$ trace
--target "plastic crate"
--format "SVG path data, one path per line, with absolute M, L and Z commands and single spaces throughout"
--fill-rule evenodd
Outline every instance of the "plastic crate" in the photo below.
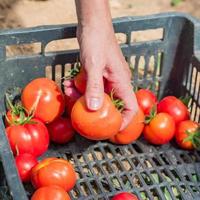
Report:
M 121 146 L 112 144 L 106 141 L 100 142 L 92 142 L 81 137 L 77 136 L 74 141 L 64 146 L 52 145 L 43 157 L 55 156 L 70 160 L 74 164 L 79 178 L 75 187 L 70 193 L 71 199 L 98 200 L 109 199 L 115 194 L 120 191 L 130 191 L 136 194 L 139 199 L 160 200 L 179 199 L 187 200 L 200 199 L 200 154 L 196 151 L 185 151 L 180 149 L 173 143 L 165 145 L 159 147 L 150 145 L 141 139 L 133 144 Z M 115 33 L 123 33 L 126 38 L 125 43 L 121 46 L 127 61 L 133 65 L 133 84 L 137 86 L 150 86 L 157 93 L 159 98 L 165 95 L 173 95 L 177 96 L 188 95 L 192 96 L 191 108 L 192 118 L 199 122 L 200 120 L 200 22 L 188 15 L 177 13 L 168 13 L 141 17 L 127 17 L 114 20 Z M 7 88 L 18 86 L 23 87 L 32 79 L 45 76 L 45 72 L 46 66 L 51 66 L 52 78 L 54 80 L 65 75 L 65 70 L 66 64 L 71 64 L 75 63 L 78 55 L 78 50 L 47 53 L 45 53 L 45 47 L 50 41 L 66 38 L 75 38 L 76 25 L 57 25 L 55 26 L 44 26 L 32 28 L 12 30 L 4 30 L 0 32 L 0 83 L 1 87 L 0 96 L 0 110 L 1 114 L 5 111 L 3 96 Z M 27 200 L 32 191 L 31 185 L 23 186 L 18 176 L 14 163 L 14 158 L 12 154 L 6 138 L 3 122 L 1 117 L 0 124 L 0 154 L 4 169 L 4 174 L 1 173 L 1 186 L 5 187 L 14 200 Z M 20 56 L 8 58 L 6 55 L 6 46 L 11 45 L 18 45 L 36 42 L 41 43 L 41 53 L 36 55 Z M 163 37 L 157 40 L 142 42 L 133 42 L 135 31 L 147 30 L 163 28 Z M 62 65 L 61 70 L 58 70 L 57 65 Z M 144 60 L 143 66 L 140 60 Z M 164 195 L 164 191 L 169 196 Z

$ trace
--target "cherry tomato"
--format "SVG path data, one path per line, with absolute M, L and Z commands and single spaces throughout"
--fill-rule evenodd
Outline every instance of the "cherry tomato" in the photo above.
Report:
M 144 131 L 144 136 L 147 141 L 153 144 L 159 145 L 167 143 L 173 138 L 175 131 L 175 123 L 173 119 L 169 114 L 165 113 L 158 113 L 150 122 L 149 124 L 145 126 Z
M 110 140 L 112 142 L 118 144 L 127 144 L 131 143 L 139 138 L 142 133 L 144 126 L 145 117 L 143 112 L 140 107 L 138 111 L 136 114 L 133 118 L 130 123 L 125 129 L 113 136 Z
M 74 169 L 72 165 L 67 161 L 63 159 L 53 158 L 47 158 L 42 161 L 32 169 L 31 177 L 31 181 L 33 185 L 35 188 L 39 188 L 45 186 L 56 185 L 62 187 L 65 191 L 69 191 L 75 186 L 76 180 L 76 174 Z
M 41 155 L 42 154 L 48 149 L 49 141 L 49 136 L 48 131 L 46 127 L 40 120 L 36 119 L 32 119 L 31 122 L 27 123 L 23 125 L 13 125 L 6 128 L 6 131 L 9 142 L 12 150 L 15 155 L 18 150 L 18 154 L 29 153 L 36 157 Z
M 89 139 L 94 140 L 103 140 L 111 138 L 114 135 L 118 132 L 121 126 L 122 121 L 122 117 L 120 112 L 116 109 L 110 98 L 106 93 L 104 96 L 104 101 L 102 107 L 97 111 L 92 111 L 88 110 L 87 105 L 86 107 L 85 97 L 83 96 L 77 100 L 72 109 L 71 117 L 72 123 L 73 126 L 78 133 L 83 136 Z
M 138 198 L 134 195 L 130 193 L 126 192 L 121 192 L 123 193 L 120 193 L 116 195 L 111 199 L 113 200 L 138 200 Z
M 186 120 L 179 123 L 176 128 L 175 137 L 177 143 L 181 148 L 185 149 L 190 150 L 194 149 L 195 142 L 194 138 L 195 134 L 199 139 L 200 141 L 200 133 L 197 133 L 197 132 L 200 127 L 200 125 L 197 123 L 190 120 Z M 192 139 L 189 141 L 184 141 L 188 137 Z M 193 143 L 194 141 L 194 145 Z
M 31 180 L 30 179 L 31 169 L 38 163 L 36 158 L 31 154 L 24 153 L 26 154 L 19 154 L 19 155 L 15 157 L 16 166 L 18 170 L 19 175 L 21 179 L 23 182 L 27 182 Z
M 48 186 L 42 187 L 35 191 L 35 192 L 31 198 L 31 200 L 71 200 L 69 196 L 65 191 L 64 189 L 58 186 L 52 185 Z
M 48 131 L 49 129 L 50 139 L 54 142 L 59 144 L 63 144 L 71 140 L 75 134 L 75 132 L 71 124 L 71 120 L 67 118 L 59 117 L 54 121 L 47 125 Z
M 22 93 L 22 97 L 21 98 L 23 106 L 27 109 L 28 112 L 34 111 L 34 116 L 39 119 L 46 123 L 52 122 L 54 120 L 61 115 L 64 111 L 65 102 L 64 101 L 64 96 L 61 90 L 54 81 L 50 80 L 46 78 L 37 78 L 29 83 L 24 89 Z
M 138 103 L 140 107 L 143 111 L 145 115 L 149 115 L 151 110 L 157 103 L 157 98 L 153 92 L 147 89 L 141 89 L 136 92 L 135 93 Z
M 159 102 L 157 107 L 158 111 L 159 112 L 163 112 L 167 113 L 174 118 L 176 124 L 182 121 L 189 119 L 189 112 L 186 106 L 177 98 L 173 96 L 168 96 L 164 98 Z

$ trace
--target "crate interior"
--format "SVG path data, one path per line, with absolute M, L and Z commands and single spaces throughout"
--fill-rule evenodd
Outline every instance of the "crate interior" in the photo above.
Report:
M 120 191 L 130 191 L 135 193 L 140 199 L 149 200 L 156 200 L 183 199 L 188 200 L 200 197 L 200 155 L 197 151 L 191 152 L 181 150 L 173 143 L 158 147 L 150 145 L 141 139 L 133 144 L 121 146 L 113 145 L 108 142 L 91 142 L 77 135 L 73 142 L 63 146 L 52 144 L 48 151 L 43 157 L 57 156 L 67 159 L 75 165 L 76 171 L 79 178 L 75 187 L 70 193 L 71 199 L 84 199 L 97 200 L 109 199 L 116 193 Z M 116 32 L 123 36 L 121 43 L 122 50 L 126 59 L 129 63 L 133 73 L 133 85 L 139 87 L 148 87 L 157 93 L 159 98 L 165 95 L 175 95 L 177 96 L 188 95 L 192 96 L 191 107 L 192 119 L 200 122 L 200 64 L 198 59 L 193 54 L 194 45 L 193 43 L 194 29 L 193 25 L 187 18 L 167 15 L 160 16 L 162 17 L 142 18 L 122 18 L 114 23 Z M 9 88 L 16 87 L 22 87 L 34 78 L 46 76 L 61 84 L 61 78 L 67 74 L 67 70 L 76 62 L 78 55 L 78 51 L 76 50 L 53 52 L 46 52 L 46 47 L 51 41 L 75 37 L 75 25 L 70 26 L 60 26 L 44 27 L 21 30 L 0 32 L 0 72 L 1 76 L 0 81 L 2 88 L 0 95 L 0 113 L 4 112 L 4 102 L 3 98 L 4 92 Z M 7 57 L 6 46 L 13 45 L 23 45 L 22 44 L 38 42 L 42 44 L 38 54 L 15 56 Z M 137 41 L 136 37 L 138 31 L 146 31 L 151 30 L 159 30 L 161 34 L 161 38 L 145 41 Z M 29 197 L 34 189 L 29 185 L 24 186 Z

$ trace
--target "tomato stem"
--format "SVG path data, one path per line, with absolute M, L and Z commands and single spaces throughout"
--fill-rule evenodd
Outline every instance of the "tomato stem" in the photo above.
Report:
M 63 79 L 68 80 L 70 80 L 77 76 L 77 75 L 80 71 L 81 67 L 81 65 L 78 59 L 78 57 L 76 63 L 75 62 L 73 67 L 71 67 L 71 68 L 68 72 L 69 75 L 68 75 L 64 77 L 63 78 Z
M 187 142 L 188 141 L 192 142 L 194 148 L 198 150 L 200 150 L 200 127 L 199 127 L 193 132 L 186 131 L 186 134 L 189 136 L 183 140 L 183 142 Z
M 149 116 L 148 114 L 145 118 L 145 124 L 149 124 L 154 117 L 156 116 L 157 112 L 157 107 L 158 106 L 154 105 L 151 110 Z
M 121 112 L 122 112 L 124 108 L 124 104 L 123 100 L 119 99 L 114 97 L 115 92 L 114 88 L 113 88 L 110 93 L 110 96 L 111 100 L 117 109 Z

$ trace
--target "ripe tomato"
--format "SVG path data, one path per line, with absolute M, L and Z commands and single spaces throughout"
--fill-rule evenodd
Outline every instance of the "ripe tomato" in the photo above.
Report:
M 56 185 L 61 187 L 66 191 L 70 191 L 74 186 L 76 182 L 76 174 L 74 169 L 72 165 L 67 161 L 63 159 L 53 158 L 47 158 L 42 161 L 32 169 L 31 177 L 31 181 L 33 185 L 35 188 L 39 188 L 45 186 Z
M 36 119 L 32 119 L 32 123 L 27 123 L 23 125 L 13 125 L 6 128 L 6 131 L 9 142 L 12 150 L 15 155 L 18 150 L 18 154 L 29 153 L 37 157 L 44 153 L 48 148 L 49 142 L 49 136 L 48 131 L 46 127 L 40 120 Z
M 138 200 L 138 198 L 134 195 L 130 193 L 126 192 L 121 192 L 123 193 L 120 193 L 116 195 L 111 199 L 113 200 Z
M 197 143 L 196 145 L 195 140 L 196 142 L 195 137 L 200 140 L 200 131 L 198 130 L 200 127 L 200 125 L 197 123 L 190 120 L 186 120 L 179 123 L 176 128 L 175 137 L 177 143 L 181 148 L 190 150 L 194 149 L 195 146 L 199 144 Z M 191 140 L 187 141 L 183 141 L 188 138 Z
M 61 115 L 64 111 L 64 104 L 65 104 L 64 100 L 64 96 L 61 90 L 54 81 L 50 80 L 46 78 L 37 78 L 29 83 L 24 89 L 22 93 L 22 97 L 21 98 L 23 106 L 27 109 L 28 112 L 34 111 L 34 116 L 42 121 L 47 123 L 51 122 Z
M 24 153 L 26 154 L 20 154 L 17 156 L 15 158 L 16 168 L 17 166 L 18 172 L 20 177 L 23 182 L 27 182 L 31 180 L 30 179 L 31 169 L 38 163 L 36 158 L 31 154 Z
M 53 142 L 61 144 L 63 144 L 71 140 L 75 134 L 75 132 L 71 124 L 71 120 L 67 118 L 59 117 L 54 121 L 47 125 L 48 131 L 49 129 L 50 138 Z
M 66 193 L 64 189 L 58 186 L 53 185 L 49 185 L 51 186 L 42 187 L 35 191 L 35 192 L 31 198 L 31 200 L 70 200 L 70 198 L 68 194 Z
M 74 78 L 74 82 L 75 86 L 81 94 L 84 94 L 86 89 L 87 78 L 86 77 L 86 73 L 83 67 L 82 68 L 81 66 L 80 71 Z
M 189 119 L 189 112 L 186 106 L 177 98 L 173 96 L 168 96 L 164 98 L 159 102 L 157 107 L 158 111 L 159 112 L 163 112 L 167 113 L 174 118 L 176 124 L 182 121 Z
M 92 111 L 88 110 L 87 105 L 86 107 L 85 97 L 83 96 L 77 100 L 72 109 L 71 116 L 72 124 L 76 131 L 86 138 L 93 140 L 103 140 L 111 138 L 114 135 L 118 132 L 121 126 L 122 121 L 122 117 L 120 112 L 116 109 L 110 98 L 106 93 L 104 96 L 104 101 L 102 107 L 97 111 Z
M 149 124 L 145 126 L 144 131 L 144 136 L 147 141 L 153 144 L 159 145 L 167 143 L 173 138 L 175 131 L 175 123 L 173 119 L 169 114 L 165 113 L 158 113 L 150 122 Z
M 78 98 L 73 98 L 66 95 L 65 96 L 65 103 L 66 111 L 69 117 L 70 115 L 71 117 L 71 111 L 77 99 Z
M 135 93 L 138 103 L 140 107 L 143 111 L 145 115 L 151 114 L 150 113 L 150 112 L 153 106 L 155 106 L 157 103 L 157 98 L 153 92 L 147 89 L 141 89 L 136 92 Z
M 123 130 L 115 135 L 109 140 L 112 142 L 118 144 L 127 144 L 131 143 L 139 138 L 142 132 L 144 127 L 144 123 L 145 117 L 143 112 L 141 108 L 139 108 L 138 112 L 136 114 L 133 118 L 129 125 Z

